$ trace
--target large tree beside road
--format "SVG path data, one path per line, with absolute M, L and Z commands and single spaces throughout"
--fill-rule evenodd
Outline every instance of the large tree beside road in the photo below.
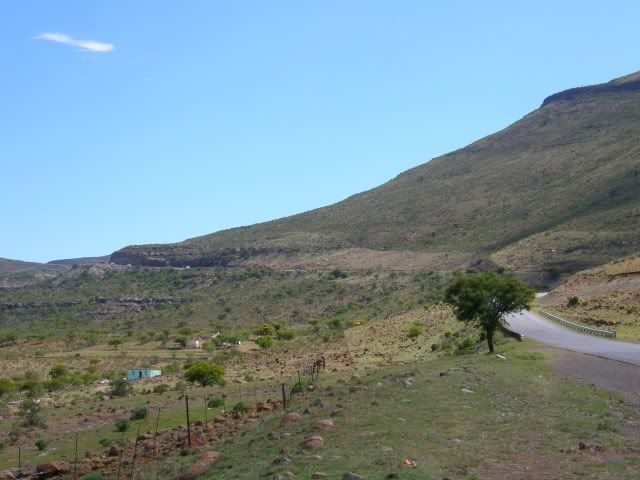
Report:
M 535 296 L 535 292 L 525 284 L 517 278 L 499 275 L 492 272 L 460 275 L 447 289 L 445 295 L 446 301 L 454 307 L 454 313 L 459 320 L 467 322 L 477 322 L 485 331 L 490 353 L 494 351 L 493 339 L 495 332 L 507 314 L 525 309 L 528 309 Z

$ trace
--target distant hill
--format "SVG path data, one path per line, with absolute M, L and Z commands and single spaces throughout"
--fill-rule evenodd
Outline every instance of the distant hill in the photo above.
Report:
M 68 267 L 60 265 L 51 265 L 42 263 L 30 262 L 0 258 L 0 287 L 9 287 L 25 285 L 40 280 L 54 276 L 68 269 Z
M 47 263 L 53 265 L 70 265 L 68 266 L 77 265 L 105 264 L 110 263 L 110 255 L 104 255 L 106 256 L 92 257 L 83 257 L 67 259 L 54 260 Z
M 542 106 L 503 130 L 401 174 L 389 182 L 335 204 L 271 222 L 226 230 L 173 244 L 129 246 L 112 254 L 112 263 L 154 266 L 203 266 L 266 265 L 284 268 L 343 266 L 349 268 L 411 268 L 430 269 L 463 267 L 473 263 L 498 265 L 540 279 L 552 280 L 560 274 L 593 266 L 640 250 L 640 72 L 599 85 L 567 90 L 544 99 Z

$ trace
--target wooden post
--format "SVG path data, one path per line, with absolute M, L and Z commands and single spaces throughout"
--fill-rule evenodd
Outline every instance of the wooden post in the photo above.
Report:
M 124 449 L 125 433 L 124 431 L 122 432 L 121 447 L 119 455 L 119 461 L 117 475 L 117 479 L 119 480 L 120 478 L 122 463 L 122 456 Z
M 153 450 L 153 457 L 155 460 L 156 454 L 156 450 L 158 431 L 160 412 L 160 408 L 158 408 L 156 420 L 155 433 L 154 437 Z
M 300 391 L 302 386 L 301 385 L 301 381 L 300 370 L 298 370 L 298 390 Z
M 208 411 L 207 413 L 208 408 L 207 401 L 207 397 L 205 393 L 204 398 L 204 404 L 205 422 L 205 428 L 208 428 Z
M 22 446 L 18 445 L 18 467 L 20 470 L 21 466 L 21 447 Z
M 282 383 L 281 386 L 282 396 L 283 410 L 286 410 L 287 406 L 287 401 L 286 394 L 285 383 Z
M 76 479 L 77 473 L 77 465 L 78 445 L 78 434 L 76 434 L 75 441 L 75 445 L 74 464 L 74 471 L 73 476 L 74 480 Z
M 190 429 L 189 408 L 189 402 L 188 395 L 185 395 L 186 407 L 187 430 L 187 433 L 188 447 L 191 448 L 191 438 Z
M 134 479 L 133 478 L 136 457 L 138 440 L 140 432 L 140 426 L 139 426 L 137 431 L 136 438 L 134 445 L 134 449 L 132 458 L 132 462 L 130 472 L 130 477 L 129 475 L 130 480 Z

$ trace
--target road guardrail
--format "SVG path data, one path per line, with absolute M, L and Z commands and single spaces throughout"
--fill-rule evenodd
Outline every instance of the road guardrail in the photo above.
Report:
M 540 308 L 538 312 L 545 317 L 569 328 L 575 329 L 580 331 L 586 333 L 593 335 L 614 338 L 616 337 L 616 332 L 609 330 L 592 328 L 584 325 L 567 320 L 556 315 L 546 311 Z

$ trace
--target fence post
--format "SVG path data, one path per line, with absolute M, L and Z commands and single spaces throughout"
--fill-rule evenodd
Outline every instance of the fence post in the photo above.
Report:
M 204 403 L 205 421 L 205 428 L 209 429 L 208 428 L 208 411 L 207 413 L 208 408 L 207 401 L 207 397 L 205 393 L 204 398 Z
M 18 467 L 20 470 L 21 466 L 21 447 L 22 446 L 18 445 Z
M 189 402 L 188 395 L 185 395 L 186 409 L 187 429 L 187 433 L 188 447 L 191 448 L 191 438 L 190 429 L 189 408 Z
M 73 476 L 74 480 L 76 479 L 77 473 L 77 465 L 78 445 L 78 434 L 76 434 L 75 441 L 75 445 L 74 464 L 74 471 Z
M 282 396 L 283 410 L 286 410 L 287 404 L 286 391 L 285 387 L 285 383 L 282 383 L 281 386 Z
M 160 413 L 160 408 L 158 408 L 156 420 L 155 433 L 154 437 L 153 450 L 153 457 L 151 458 L 155 459 L 156 455 L 156 447 L 157 443 L 158 429 Z
M 134 470 L 136 457 L 138 440 L 140 432 L 140 426 L 139 426 L 137 431 L 136 438 L 134 445 L 134 449 L 132 459 L 132 463 L 130 471 L 130 479 L 133 479 Z
M 125 433 L 124 431 L 122 432 L 121 447 L 119 455 L 119 461 L 117 475 L 117 479 L 119 480 L 120 478 L 122 463 L 122 458 L 125 442 L 124 444 L 125 438 Z

